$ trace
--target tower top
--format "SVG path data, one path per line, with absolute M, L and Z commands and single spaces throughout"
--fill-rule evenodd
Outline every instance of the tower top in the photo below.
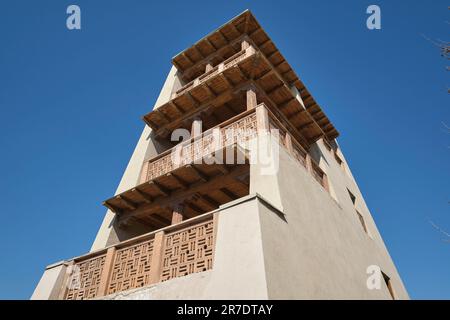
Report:
M 324 132 L 327 138 L 331 140 L 338 137 L 339 133 L 317 103 L 303 83 L 257 20 L 250 10 L 247 9 L 243 12 L 204 37 L 188 48 L 184 50 L 172 58 L 172 62 L 179 72 L 182 79 L 187 82 L 191 81 L 204 73 L 205 67 L 208 64 L 214 65 L 226 58 L 230 57 L 237 53 L 241 50 L 241 43 L 242 39 L 248 38 L 266 57 L 288 85 L 295 87 L 298 91 L 305 105 L 304 106 Z

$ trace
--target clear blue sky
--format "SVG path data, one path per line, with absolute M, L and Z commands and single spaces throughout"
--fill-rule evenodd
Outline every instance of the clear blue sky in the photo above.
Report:
M 0 138 L 0 196 L 1 210 L 0 255 L 0 298 L 29 298 L 47 264 L 88 252 L 105 212 L 102 202 L 113 194 L 144 125 L 140 118 L 152 108 L 170 66 L 170 58 L 248 7 L 252 11 L 342 134 L 339 141 L 394 261 L 412 298 L 450 298 L 450 243 L 444 243 L 441 236 L 427 221 L 427 217 L 450 232 L 450 172 L 450 133 L 446 132 L 442 122 L 450 124 L 449 97 L 450 76 L 437 49 L 419 34 L 450 41 L 448 1 L 175 1 L 16 1 L 2 2 L 0 13 L 0 100 L 1 115 Z M 382 30 L 370 31 L 365 27 L 366 9 L 369 4 L 379 4 L 382 11 Z M 82 12 L 82 31 L 66 30 L 66 9 L 69 4 L 79 4 Z

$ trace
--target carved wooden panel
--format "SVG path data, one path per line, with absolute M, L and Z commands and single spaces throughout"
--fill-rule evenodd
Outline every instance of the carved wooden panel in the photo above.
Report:
M 212 220 L 182 230 L 167 234 L 165 238 L 163 250 L 163 257 L 161 277 L 161 281 L 165 281 L 170 279 L 208 270 L 212 268 L 214 247 L 214 233 L 213 222 Z
M 130 289 L 144 286 L 150 283 L 151 262 L 153 253 L 153 244 L 154 240 L 151 239 L 140 243 L 133 245 L 134 246 L 117 249 L 113 264 L 111 276 L 108 287 L 107 293 L 109 294 Z
M 245 117 L 234 122 L 227 126 L 222 129 L 222 140 L 223 138 L 222 144 L 225 146 L 242 141 L 246 141 L 256 136 L 257 132 L 257 124 L 256 113 L 251 113 Z
M 83 300 L 93 298 L 97 296 L 102 272 L 105 262 L 106 254 L 77 263 L 72 266 L 72 271 L 68 278 L 67 289 L 65 299 L 70 300 Z
M 212 131 L 209 131 L 205 136 L 186 145 L 181 148 L 180 160 L 177 164 L 172 158 L 172 149 L 165 155 L 153 161 L 151 159 L 148 164 L 144 164 L 142 171 L 143 177 L 141 183 L 148 181 L 170 172 L 183 165 L 193 163 L 196 159 L 200 159 L 205 156 L 212 153 L 216 149 L 216 144 Z M 218 138 L 222 139 L 221 144 L 223 146 L 227 146 L 240 141 L 244 142 L 255 136 L 257 132 L 256 114 L 252 113 L 220 129 L 221 136 Z

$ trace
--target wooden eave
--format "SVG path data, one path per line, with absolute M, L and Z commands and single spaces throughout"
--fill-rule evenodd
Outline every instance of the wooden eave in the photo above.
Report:
M 131 217 L 146 220 L 146 223 L 156 223 L 155 218 L 148 218 L 149 215 L 155 215 L 162 223 L 164 218 L 170 222 L 171 207 L 176 204 L 181 203 L 187 206 L 187 214 L 194 216 L 196 211 L 202 213 L 215 209 L 220 205 L 248 194 L 249 177 L 248 179 L 249 170 L 248 159 L 245 157 L 246 163 L 233 165 L 221 164 L 191 163 L 178 168 L 168 173 L 138 185 L 107 200 L 103 204 L 120 217 L 120 221 L 127 221 Z M 242 152 L 235 145 L 234 152 Z
M 256 46 L 264 55 L 282 76 L 288 85 L 294 85 L 298 90 L 305 103 L 306 110 L 311 114 L 314 120 L 321 128 L 329 140 L 335 139 L 339 134 L 336 129 L 325 114 L 281 53 L 250 11 L 248 9 L 203 38 L 190 47 L 173 57 L 172 61 L 185 80 L 189 81 L 203 74 L 206 63 L 212 63 L 219 62 L 221 58 L 234 54 L 239 49 L 236 44 L 237 40 L 247 35 Z
M 296 131 L 292 133 L 297 136 L 299 141 L 304 140 L 308 142 L 302 145 L 307 149 L 309 144 L 313 143 L 325 135 L 321 127 L 296 97 L 285 80 L 264 55 L 257 51 L 232 66 L 219 73 L 213 70 L 203 76 L 206 80 L 194 86 L 190 84 L 178 90 L 179 94 L 169 101 L 143 117 L 144 121 L 160 136 L 166 137 L 174 130 L 182 126 L 182 123 L 210 108 L 217 108 L 233 99 L 235 94 L 251 84 L 255 85 L 258 89 L 260 100 L 268 105 L 274 114 L 280 116 L 285 122 L 289 122 Z

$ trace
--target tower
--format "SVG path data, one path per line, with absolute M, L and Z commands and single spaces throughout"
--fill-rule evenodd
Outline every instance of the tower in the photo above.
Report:
M 108 210 L 89 253 L 48 266 L 33 295 L 32 299 L 137 299 L 407 299 L 408 295 L 373 220 L 336 140 L 338 132 L 286 60 L 252 14 L 247 10 L 174 57 L 173 64 L 152 111 L 143 117 L 146 125 L 125 171 L 115 195 L 104 202 Z

